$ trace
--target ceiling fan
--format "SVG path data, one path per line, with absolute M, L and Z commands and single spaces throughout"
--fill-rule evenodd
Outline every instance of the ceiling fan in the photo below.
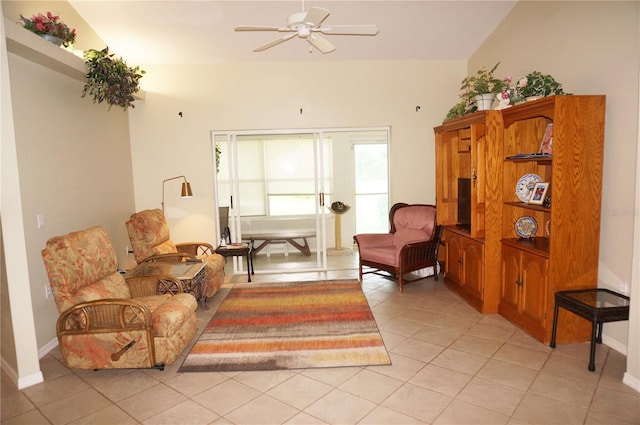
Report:
M 312 7 L 308 12 L 299 12 L 289 15 L 286 27 L 246 26 L 237 26 L 234 31 L 275 31 L 287 33 L 281 37 L 257 48 L 252 51 L 257 52 L 261 52 L 293 38 L 297 36 L 308 41 L 313 46 L 323 53 L 330 53 L 336 49 L 322 34 L 329 35 L 366 35 L 373 36 L 378 33 L 378 29 L 376 25 L 332 25 L 322 26 L 323 21 L 329 16 L 330 12 L 326 9 L 319 7 Z

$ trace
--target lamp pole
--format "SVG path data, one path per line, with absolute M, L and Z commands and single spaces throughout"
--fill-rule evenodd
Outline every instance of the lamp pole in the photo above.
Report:
M 183 174 L 182 176 L 178 176 L 170 178 L 163 180 L 162 185 L 162 199 L 161 203 L 163 216 L 164 215 L 165 197 L 165 183 L 172 180 L 181 179 L 181 177 L 184 181 L 182 185 L 181 197 L 186 198 L 192 196 L 192 192 L 190 184 L 186 179 L 186 178 Z

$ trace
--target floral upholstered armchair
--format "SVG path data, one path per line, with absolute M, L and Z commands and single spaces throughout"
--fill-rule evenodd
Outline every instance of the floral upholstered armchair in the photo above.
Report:
M 84 369 L 147 368 L 161 369 L 175 361 L 194 336 L 197 328 L 195 312 L 198 304 L 192 295 L 182 292 L 180 282 L 171 276 L 147 276 L 126 279 L 118 270 L 116 254 L 106 229 L 102 227 L 93 227 L 88 229 L 49 239 L 42 255 L 56 304 L 60 315 L 57 321 L 56 330 L 62 355 L 68 367 Z
M 139 263 L 149 261 L 177 262 L 198 259 L 205 261 L 205 279 L 206 283 L 205 296 L 210 297 L 219 289 L 224 280 L 224 257 L 215 253 L 212 245 L 205 242 L 194 242 L 175 244 L 170 238 L 169 227 L 164 215 L 160 209 L 149 209 L 133 214 L 126 223 L 128 233 L 135 259 Z
M 434 279 L 438 281 L 437 258 L 442 228 L 436 225 L 436 207 L 432 205 L 398 203 L 393 205 L 389 213 L 390 225 L 390 232 L 382 234 L 361 234 L 354 236 L 359 250 L 359 276 L 362 281 L 363 273 L 363 266 L 369 267 L 369 271 L 364 272 L 378 274 L 382 271 L 390 273 L 397 279 L 400 291 L 402 292 L 404 283 L 414 281 L 405 279 L 405 274 L 433 266 Z M 382 274 L 385 278 L 389 274 Z

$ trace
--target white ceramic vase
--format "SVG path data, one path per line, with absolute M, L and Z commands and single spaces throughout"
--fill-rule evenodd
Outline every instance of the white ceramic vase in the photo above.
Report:
M 485 93 L 487 94 L 483 94 L 475 96 L 475 100 L 477 108 L 480 111 L 486 110 L 490 110 L 494 100 L 495 100 L 495 95 L 492 93 Z

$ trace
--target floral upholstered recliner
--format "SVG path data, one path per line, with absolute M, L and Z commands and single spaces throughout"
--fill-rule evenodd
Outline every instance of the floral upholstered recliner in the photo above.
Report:
M 89 369 L 140 368 L 156 368 L 161 370 L 167 365 L 175 361 L 194 336 L 197 328 L 196 315 L 197 303 L 193 296 L 182 292 L 181 282 L 170 276 L 162 276 L 126 278 L 117 270 L 117 257 L 107 231 L 104 227 L 93 227 L 88 229 L 49 239 L 42 254 L 56 304 L 60 315 L 56 326 L 61 352 L 67 366 L 71 368 Z
M 136 262 L 157 261 L 175 262 L 188 260 L 196 257 L 205 261 L 205 279 L 206 285 L 205 296 L 210 297 L 219 289 L 224 280 L 224 257 L 215 253 L 212 245 L 205 242 L 194 242 L 175 244 L 170 238 L 169 227 L 164 215 L 160 209 L 149 209 L 133 214 L 126 223 L 127 230 Z
M 380 271 L 390 273 L 397 279 L 400 292 L 402 292 L 404 284 L 418 279 L 407 280 L 405 274 L 433 266 L 433 279 L 438 280 L 438 251 L 443 226 L 436 226 L 436 209 L 435 205 L 397 203 L 392 206 L 389 213 L 390 229 L 389 233 L 372 234 L 359 234 L 354 237 L 359 249 L 359 277 L 362 282 L 363 274 L 370 273 L 379 274 Z M 363 266 L 368 266 L 371 270 L 363 273 Z

